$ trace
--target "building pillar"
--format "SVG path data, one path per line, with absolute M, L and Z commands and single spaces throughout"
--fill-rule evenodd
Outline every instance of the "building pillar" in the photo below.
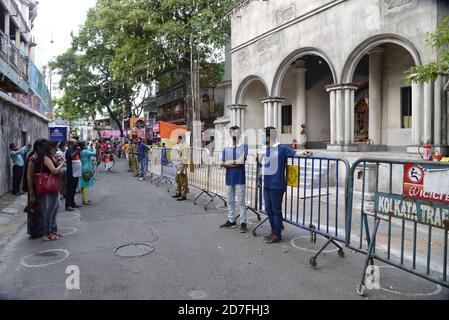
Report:
M 424 142 L 428 142 L 431 143 L 433 142 L 432 135 L 433 131 L 432 133 L 433 103 L 433 98 L 434 96 L 433 85 L 431 81 L 424 83 L 424 93 L 423 112 L 424 134 Z
M 7 38 L 9 42 L 10 30 L 10 14 L 6 13 L 5 12 L 5 17 L 4 26 L 5 34 L 7 37 Z
M 438 146 L 442 145 L 442 109 L 443 81 L 442 76 L 443 75 L 439 74 L 436 79 L 434 85 L 434 135 L 434 144 Z
M 302 124 L 307 124 L 306 117 L 307 108 L 306 105 L 306 75 L 307 69 L 305 68 L 306 64 L 304 60 L 297 60 L 295 64 L 296 68 L 295 67 L 296 81 L 296 124 L 299 129 Z M 292 132 L 295 137 L 297 131 L 295 128 Z
M 337 144 L 343 144 L 344 140 L 344 103 L 343 90 L 340 88 L 336 90 L 336 134 Z
M 384 50 L 380 48 L 377 48 L 369 52 L 369 137 L 375 145 L 380 145 L 382 138 L 381 124 L 382 114 L 382 54 Z
M 333 91 L 330 91 L 330 135 L 330 143 L 332 144 L 336 144 L 337 142 L 336 129 L 336 94 L 335 90 L 331 90 Z
M 265 117 L 265 127 L 272 126 L 278 129 L 280 135 L 282 131 L 282 103 L 286 100 L 283 98 L 278 98 L 268 97 L 261 100 L 261 101 L 264 105 L 264 109 L 268 111 Z
M 354 85 L 345 85 L 343 89 L 344 91 L 344 103 L 345 107 L 344 116 L 344 144 L 349 145 L 354 144 L 354 107 L 355 109 L 354 102 L 355 91 L 358 87 Z
M 21 30 L 17 29 L 15 35 L 15 45 L 18 50 L 20 49 L 20 31 Z
M 447 104 L 445 86 L 446 85 L 448 80 L 446 75 L 442 74 L 441 77 L 442 86 L 441 87 L 441 144 L 443 145 L 447 145 Z
M 417 83 L 413 82 L 412 85 L 412 136 L 413 144 L 418 146 L 423 142 L 422 137 L 422 95 L 423 87 L 421 83 Z

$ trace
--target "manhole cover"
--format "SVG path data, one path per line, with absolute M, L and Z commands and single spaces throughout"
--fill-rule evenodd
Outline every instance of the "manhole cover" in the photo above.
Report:
M 114 251 L 114 255 L 121 257 L 129 258 L 133 258 L 140 257 L 147 255 L 153 252 L 155 248 L 152 246 L 148 244 L 138 243 L 129 243 L 131 244 L 127 244 L 117 247 Z

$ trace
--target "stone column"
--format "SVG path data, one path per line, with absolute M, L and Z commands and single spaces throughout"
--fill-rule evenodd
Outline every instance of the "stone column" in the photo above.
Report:
M 261 100 L 261 102 L 265 105 L 264 109 L 269 111 L 266 117 L 265 127 L 270 126 L 272 126 L 279 130 L 280 135 L 281 134 L 282 118 L 281 119 L 282 113 L 282 104 L 285 99 L 281 98 L 275 98 L 269 97 Z
M 433 103 L 433 99 L 434 95 L 433 86 L 431 82 L 428 82 L 424 83 L 424 96 L 423 111 L 424 133 L 424 142 L 428 142 L 432 143 L 433 142 L 432 137 L 432 127 Z
M 272 106 L 271 99 L 269 98 L 265 98 L 260 101 L 263 103 L 264 107 L 264 127 L 267 127 L 272 125 Z
M 336 91 L 336 134 L 337 144 L 342 144 L 344 141 L 344 107 L 343 94 L 343 90 L 339 87 Z
M 434 89 L 434 144 L 438 146 L 442 145 L 442 100 L 443 88 L 442 75 L 438 75 L 437 79 L 435 80 Z
M 344 144 L 349 145 L 354 144 L 354 107 L 355 109 L 354 102 L 354 97 L 357 86 L 348 84 L 344 86 L 344 99 L 345 103 L 344 122 Z
M 381 145 L 381 139 L 382 99 L 382 54 L 384 50 L 380 48 L 377 48 L 369 52 L 369 138 L 372 139 L 375 145 Z
M 5 21 L 4 28 L 6 37 L 7 35 L 7 39 L 9 42 L 10 30 L 10 14 L 6 13 L 5 14 L 5 19 L 4 23 Z
M 15 45 L 17 49 L 20 49 L 20 30 L 18 29 L 16 29 L 15 38 Z
M 422 137 L 422 90 L 422 84 L 413 82 L 412 85 L 412 140 L 414 145 L 419 145 L 423 142 Z
M 306 64 L 304 60 L 297 60 L 295 64 L 296 68 L 295 67 L 296 81 L 296 125 L 297 126 L 293 125 L 293 135 L 296 136 L 296 133 L 302 124 L 306 124 L 306 109 L 307 111 L 306 104 L 306 73 L 307 69 L 305 68 Z
M 333 91 L 330 91 L 330 135 L 331 139 L 330 143 L 332 144 L 336 144 L 337 143 L 336 126 L 336 94 L 335 90 L 331 90 Z

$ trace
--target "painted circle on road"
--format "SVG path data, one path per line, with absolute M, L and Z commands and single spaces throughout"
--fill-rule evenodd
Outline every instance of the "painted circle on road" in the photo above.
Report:
M 65 230 L 60 234 L 63 236 L 68 236 L 73 234 L 77 232 L 78 230 L 77 228 L 71 227 L 63 227 L 58 229 L 60 230 L 59 231 Z
M 394 294 L 408 297 L 413 298 L 424 297 L 428 297 L 433 296 L 438 294 L 442 291 L 442 287 L 440 285 L 436 284 L 436 289 L 433 291 L 426 293 L 419 292 L 417 293 L 410 293 L 399 291 L 399 289 L 395 288 L 396 289 L 391 289 L 385 288 L 381 286 L 380 287 L 381 290 Z M 395 267 L 393 266 L 377 266 L 381 269 L 395 269 Z
M 29 268 L 36 268 L 45 267 L 59 263 L 63 261 L 68 258 L 70 254 L 67 250 L 61 249 L 52 249 L 50 250 L 46 250 L 38 252 L 34 254 L 29 255 L 22 258 L 21 261 L 22 266 Z
M 67 221 L 79 218 L 80 216 L 80 212 L 78 211 L 75 211 L 71 212 L 63 213 L 59 214 L 59 217 L 61 217 L 62 215 L 63 218 L 58 218 L 58 221 Z
M 290 242 L 292 246 L 300 250 L 307 252 L 313 253 L 317 253 L 319 251 L 317 250 L 305 248 L 300 246 L 295 243 L 296 240 L 308 238 L 310 239 L 310 236 L 300 236 L 298 237 L 292 238 Z M 324 253 L 329 253 L 336 252 L 340 249 L 337 248 L 335 249 L 321 251 Z M 317 237 L 317 242 L 318 240 L 322 241 L 326 241 L 326 239 L 321 237 Z M 312 242 L 311 244 L 313 245 Z

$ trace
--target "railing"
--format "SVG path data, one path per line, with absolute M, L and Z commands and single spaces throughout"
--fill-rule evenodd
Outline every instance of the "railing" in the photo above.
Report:
M 24 80 L 28 80 L 28 59 L 20 54 L 19 49 L 15 46 L 13 42 L 9 40 L 7 36 L 0 31 L 0 55 Z

